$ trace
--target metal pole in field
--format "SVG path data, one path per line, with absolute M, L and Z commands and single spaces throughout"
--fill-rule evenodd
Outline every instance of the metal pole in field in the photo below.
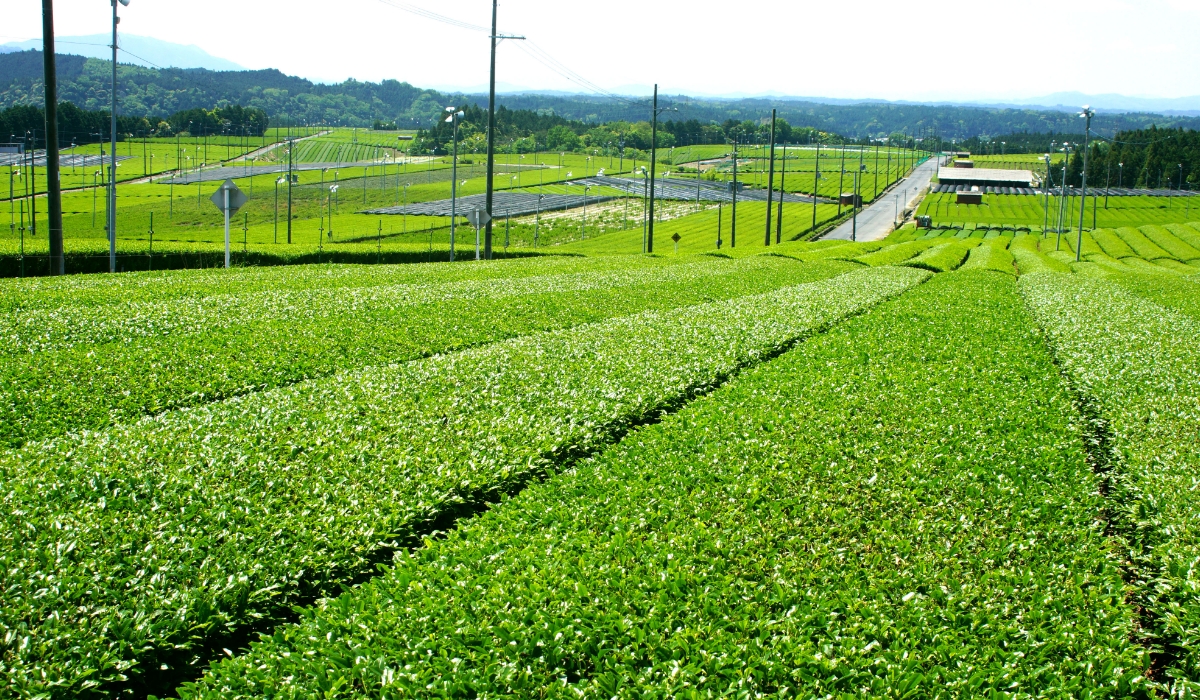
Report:
M 781 243 L 784 197 L 786 193 L 785 183 L 786 177 L 787 156 L 788 148 L 786 144 L 783 147 L 783 161 L 781 171 L 781 177 L 778 210 L 776 220 L 776 244 Z
M 852 205 L 854 209 L 854 216 L 856 221 L 857 208 L 860 208 L 860 204 L 859 185 L 864 165 L 863 161 L 864 153 L 862 145 L 860 143 L 859 150 L 860 158 L 854 182 L 854 196 L 852 201 Z
M 718 225 L 716 246 L 717 250 L 720 250 L 722 243 L 721 232 L 722 234 L 722 225 L 723 203 L 718 203 Z
M 654 87 L 652 109 L 652 131 L 649 182 L 649 197 L 648 224 L 646 240 L 646 253 L 653 253 L 654 215 L 655 193 L 655 180 L 657 133 L 658 99 L 658 87 L 656 83 Z
M 63 246 L 63 231 L 58 142 L 56 76 L 53 7 L 52 0 L 43 0 L 43 53 L 46 133 L 47 181 L 49 227 L 48 238 L 51 275 L 65 275 L 65 262 Z M 10 177 L 10 201 L 11 197 L 11 181 Z
M 646 242 L 647 220 L 648 204 L 649 184 L 648 173 L 644 167 L 642 167 L 643 185 L 643 209 L 641 217 L 643 226 L 643 253 L 646 253 Z
M 533 247 L 536 249 L 538 242 L 538 238 L 540 230 L 540 206 L 544 197 L 544 195 L 539 194 L 537 200 L 537 205 L 535 223 L 535 230 L 533 242 Z
M 450 262 L 454 262 L 455 245 L 457 182 L 457 144 L 459 119 L 465 114 L 461 111 L 455 111 L 455 107 L 447 107 L 446 110 L 452 114 L 444 120 L 452 124 L 452 140 L 453 144 L 452 161 L 452 201 L 450 239 Z
M 493 183 L 495 148 L 495 101 L 497 24 L 497 0 L 493 0 L 492 23 L 490 37 L 490 66 L 489 97 L 486 164 L 485 203 L 486 212 L 491 216 L 493 205 L 493 195 L 494 187 Z M 491 259 L 492 224 L 490 220 L 486 224 L 485 245 L 486 257 Z M 451 261 L 453 261 L 453 239 L 454 223 L 452 219 L 451 226 Z
M 1056 227 L 1056 251 L 1060 250 L 1061 244 L 1062 231 L 1066 197 L 1066 186 L 1067 166 L 1065 163 L 1069 161 L 1069 149 L 1065 149 L 1066 159 L 1062 168 L 1062 175 L 1061 179 L 1062 183 L 1058 211 L 1058 223 Z
M 889 145 L 887 151 L 887 165 L 886 163 L 887 174 L 885 178 L 886 183 L 885 188 L 890 186 L 892 183 L 890 165 L 892 154 L 892 147 L 890 139 L 888 140 Z
M 1108 201 L 1110 193 L 1111 185 L 1111 164 L 1109 161 L 1106 166 L 1107 169 L 1106 178 L 1105 209 L 1108 210 Z M 1108 154 L 1111 155 L 1111 149 Z
M 818 139 L 816 146 L 816 156 L 814 170 L 813 204 L 812 215 L 812 224 L 811 231 L 815 233 L 817 225 L 817 207 L 819 194 L 818 189 L 819 189 L 820 167 L 819 161 L 820 153 L 820 143 Z
M 117 162 L 116 158 L 117 98 L 117 72 L 118 28 L 119 18 L 117 12 L 118 2 L 127 6 L 130 0 L 110 0 L 112 9 L 112 77 L 111 100 L 110 129 L 110 162 L 108 228 L 109 245 L 110 273 L 116 273 L 116 252 L 115 248 L 116 234 L 116 174 Z
M 841 150 L 841 160 L 840 169 L 841 171 L 839 179 L 838 198 L 838 216 L 841 217 L 842 209 L 841 195 L 844 189 L 845 155 L 845 145 L 843 142 Z
M 736 248 L 736 208 L 738 197 L 737 160 L 738 156 L 737 151 L 737 140 L 736 134 L 733 143 L 733 170 L 732 193 L 731 228 L 730 248 Z
M 875 146 L 874 180 L 873 189 L 873 201 L 878 195 L 878 172 L 879 150 L 879 145 L 876 141 Z
M 775 136 L 776 110 L 772 109 L 772 115 L 770 135 L 769 160 L 769 172 L 767 192 L 766 213 L 765 219 L 766 223 L 764 246 L 769 247 L 771 240 L 771 222 L 773 199 L 773 188 L 775 149 Z
M 1079 229 L 1077 237 L 1076 260 L 1078 263 L 1081 257 L 1082 233 L 1085 221 L 1087 193 L 1088 144 L 1090 133 L 1090 122 L 1095 113 L 1089 106 L 1085 105 L 1080 115 L 1085 121 L 1085 137 L 1083 148 L 1082 190 Z
M 1047 236 L 1048 214 L 1048 204 L 1050 189 L 1052 186 L 1052 172 L 1050 160 L 1051 156 L 1048 152 L 1045 156 L 1045 160 L 1047 168 L 1047 179 L 1043 184 L 1044 205 L 1043 206 L 1044 211 L 1043 224 L 1043 238 Z
M 499 36 L 497 30 L 497 0 L 493 0 L 491 32 L 490 37 L 490 66 L 488 118 L 485 199 L 485 208 L 489 218 L 486 224 L 484 253 L 484 257 L 489 260 L 493 258 L 492 246 L 493 226 L 492 217 L 494 188 L 493 184 L 495 145 L 496 75 L 496 48 L 498 39 L 506 39 L 523 40 L 525 37 L 513 36 Z
M 273 242 L 277 244 L 278 240 L 278 224 L 279 202 L 279 186 L 283 178 L 280 178 L 275 181 L 274 206 L 274 227 Z
M 292 212 L 293 198 L 292 194 L 293 174 L 293 143 L 289 137 L 287 149 L 288 157 L 287 192 L 287 243 L 292 244 Z
M 227 187 L 223 187 L 224 211 L 224 233 L 225 255 L 225 268 L 230 269 L 230 191 Z
M 854 193 L 852 197 L 852 241 L 856 241 L 858 198 L 858 185 L 860 172 L 856 171 L 854 175 Z

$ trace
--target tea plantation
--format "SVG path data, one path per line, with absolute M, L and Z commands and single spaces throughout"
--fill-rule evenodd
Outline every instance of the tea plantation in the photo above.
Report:
M 0 280 L 0 518 L 0 673 L 7 698 L 793 697 L 1190 697 L 1200 686 L 1200 252 L 1200 223 L 1164 223 L 1091 229 L 1080 238 L 998 224 L 898 230 L 881 242 L 795 241 L 631 256 L 642 232 L 632 227 L 563 246 L 577 255 L 413 265 L 336 263 Z M 699 237 L 720 236 L 711 208 L 689 215 Z M 792 239 L 808 227 L 809 205 L 784 223 Z M 760 225 L 747 223 L 747 241 L 762 240 Z

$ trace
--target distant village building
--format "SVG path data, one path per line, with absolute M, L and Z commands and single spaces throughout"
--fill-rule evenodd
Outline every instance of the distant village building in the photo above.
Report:
M 970 190 L 957 192 L 956 197 L 956 204 L 974 204 L 978 205 L 983 203 L 983 192 L 977 188 Z
M 940 167 L 938 173 L 938 178 L 941 185 L 952 187 L 956 190 L 969 190 L 973 187 L 982 187 L 1032 188 L 1036 178 L 1033 172 L 1029 170 L 1008 170 L 977 168 Z

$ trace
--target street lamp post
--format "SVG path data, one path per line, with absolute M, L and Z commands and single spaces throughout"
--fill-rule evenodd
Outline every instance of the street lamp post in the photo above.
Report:
M 332 241 L 334 237 L 334 230 L 333 217 L 335 212 L 336 211 L 328 206 L 329 202 L 327 200 L 327 206 L 329 222 L 328 238 Z M 340 185 L 334 184 L 329 187 L 330 197 L 333 201 L 334 204 L 336 204 L 337 195 Z M 337 174 L 335 170 L 335 179 Z
M 771 242 L 771 224 L 773 197 L 775 154 L 776 110 L 773 108 L 771 119 L 768 176 L 767 199 L 765 220 L 766 224 L 764 242 L 764 247 L 769 247 Z
M 1070 143 L 1063 143 L 1064 160 L 1061 172 L 1061 189 L 1058 208 L 1058 219 L 1056 227 L 1056 251 L 1060 249 L 1065 217 L 1069 215 L 1067 212 L 1067 184 L 1066 179 L 1070 153 Z
M 1044 157 L 1047 169 L 1047 181 L 1043 183 L 1044 195 L 1043 210 L 1044 208 L 1043 227 L 1043 238 L 1046 238 L 1046 230 L 1048 223 L 1048 201 L 1050 189 L 1052 182 L 1051 156 L 1048 152 Z
M 1079 262 L 1081 258 L 1082 232 L 1085 221 L 1087 192 L 1088 144 L 1090 132 L 1090 122 L 1096 113 L 1085 104 L 1079 116 L 1085 119 L 1085 139 L 1083 145 L 1082 191 L 1079 230 L 1077 236 L 1076 261 Z
M 452 124 L 453 131 L 452 136 L 453 145 L 452 158 L 452 199 L 450 245 L 449 261 L 454 262 L 455 246 L 457 190 L 457 155 L 459 122 L 465 113 L 461 111 L 456 111 L 456 107 L 447 107 L 446 111 L 450 113 L 444 121 Z

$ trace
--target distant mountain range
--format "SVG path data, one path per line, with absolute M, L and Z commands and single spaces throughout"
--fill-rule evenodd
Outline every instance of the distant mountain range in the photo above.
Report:
M 231 61 L 213 56 L 195 45 L 184 45 L 131 34 L 121 34 L 119 38 L 121 52 L 119 62 L 146 67 L 177 68 L 202 68 L 214 71 L 237 71 L 246 69 Z M 56 52 L 106 60 L 111 58 L 111 36 L 102 34 L 86 36 L 68 36 L 56 37 Z M 11 42 L 0 46 L 0 54 L 28 50 L 41 50 L 43 41 L 39 38 L 22 42 Z
M 1173 98 L 1135 97 L 1117 94 L 1090 95 L 1078 92 L 1061 92 L 1039 97 L 1003 99 L 945 100 L 887 100 L 871 98 L 832 98 L 817 96 L 793 96 L 773 92 L 760 94 L 739 93 L 694 95 L 695 98 L 723 101 L 772 99 L 787 102 L 833 105 L 860 105 L 864 104 L 975 107 L 994 109 L 1035 109 L 1074 112 L 1085 104 L 1105 113 L 1151 113 L 1174 116 L 1200 117 L 1200 96 Z M 184 45 L 131 34 L 121 35 L 121 62 L 151 68 L 200 68 L 212 71 L 243 71 L 243 67 L 229 60 L 214 56 L 195 45 Z M 56 43 L 60 53 L 107 60 L 111 54 L 108 34 L 57 37 Z M 553 90 L 539 90 L 520 85 L 500 83 L 497 87 L 500 94 L 568 98 L 573 97 L 588 98 L 592 95 Z M 41 39 L 0 44 L 0 54 L 41 49 Z M 614 88 L 613 93 L 625 96 L 644 97 L 651 93 L 648 85 L 630 84 Z M 455 87 L 439 87 L 441 93 L 475 95 L 485 92 L 485 86 Z M 0 86 L 6 82 L 4 74 L 0 73 Z
M 1061 92 L 1045 96 L 1029 98 L 1016 98 L 1008 100 L 937 101 L 905 102 L 897 104 L 922 104 L 1006 109 L 1036 109 L 1073 112 L 1079 112 L 1084 104 L 1101 113 L 1123 114 L 1134 113 L 1151 113 L 1175 116 L 1200 116 L 1200 96 L 1172 98 L 1133 97 L 1117 94 L 1090 95 L 1078 92 Z
M 349 80 L 338 84 L 322 84 L 273 70 L 246 70 L 196 48 L 128 34 L 123 40 L 119 112 L 126 116 L 162 117 L 183 110 L 233 104 L 263 109 L 274 123 L 316 123 L 367 127 L 377 121 L 412 128 L 431 127 L 448 104 L 486 104 L 487 96 L 478 90 L 433 91 L 391 79 L 376 83 Z M 1159 99 L 1063 93 L 1000 104 L 973 102 L 917 102 L 789 96 L 721 97 L 660 94 L 660 102 L 678 108 L 664 119 L 703 123 L 768 119 L 773 108 L 794 127 L 812 127 L 856 138 L 889 136 L 898 133 L 936 133 L 946 140 L 1023 133 L 1080 134 L 1083 123 L 1074 114 L 1082 104 L 1092 104 L 1100 113 L 1092 126 L 1102 135 L 1151 126 L 1200 129 L 1200 98 Z M 512 85 L 501 91 L 500 105 L 592 123 L 647 120 L 649 109 L 645 98 L 623 99 L 556 91 L 535 91 Z M 110 69 L 103 35 L 61 38 L 62 51 L 58 61 L 60 99 L 90 110 L 106 110 L 109 101 Z M 22 50 L 36 41 L 0 46 L 0 108 L 39 104 L 42 99 L 42 56 L 39 50 Z M 618 92 L 639 93 L 638 85 L 627 85 Z

